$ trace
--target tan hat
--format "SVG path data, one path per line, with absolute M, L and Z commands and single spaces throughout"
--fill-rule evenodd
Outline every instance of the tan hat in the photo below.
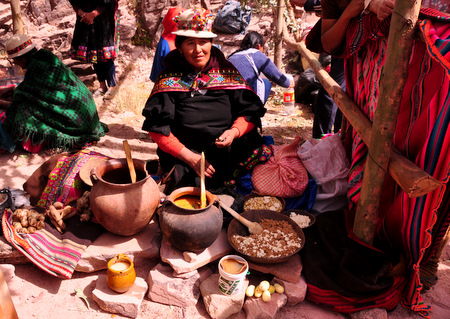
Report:
M 218 36 L 215 33 L 211 32 L 214 18 L 209 10 L 201 9 L 187 9 L 189 10 L 182 11 L 180 15 L 175 16 L 174 20 L 177 24 L 177 31 L 172 32 L 173 34 L 187 37 L 204 38 L 213 38 Z
M 28 35 L 21 34 L 17 34 L 15 35 L 14 35 L 5 42 L 5 48 L 7 52 L 8 56 L 8 58 L 13 58 L 21 56 L 30 51 L 36 46 Z

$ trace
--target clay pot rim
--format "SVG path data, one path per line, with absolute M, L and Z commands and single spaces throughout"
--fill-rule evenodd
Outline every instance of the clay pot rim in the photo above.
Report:
M 144 184 L 151 176 L 147 171 L 145 165 L 146 161 L 139 159 L 133 159 L 133 163 L 136 169 L 142 170 L 146 175 L 143 179 L 139 180 L 134 183 L 121 183 L 123 184 L 109 182 L 103 179 L 103 176 L 106 172 L 105 167 L 110 166 L 115 167 L 111 170 L 124 167 L 128 170 L 127 162 L 126 158 L 113 158 L 115 159 L 110 159 L 93 168 L 90 173 L 91 180 L 96 178 L 106 184 L 113 186 L 118 186 L 139 185 Z M 93 185 L 94 183 L 97 181 L 93 181 Z
M 201 212 L 209 208 L 213 205 L 218 204 L 219 200 L 218 196 L 206 190 L 206 196 L 208 204 L 206 207 L 202 208 L 193 209 L 189 209 L 178 206 L 174 203 L 174 200 L 182 196 L 187 195 L 198 195 L 200 199 L 201 190 L 199 187 L 187 186 L 188 187 L 183 187 L 176 189 L 170 194 L 166 197 L 164 202 L 168 201 L 169 202 L 180 210 L 188 212 Z
M 134 266 L 133 261 L 127 256 L 123 254 L 119 254 L 117 255 L 108 261 L 107 265 L 107 269 L 112 272 L 120 274 L 131 270 Z M 125 262 L 129 264 L 129 267 L 123 270 L 119 271 L 112 269 L 111 266 L 119 262 Z

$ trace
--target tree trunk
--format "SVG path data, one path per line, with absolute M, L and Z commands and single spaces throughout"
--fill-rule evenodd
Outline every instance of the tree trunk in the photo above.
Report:
M 13 34 L 23 34 L 23 23 L 22 19 L 21 14 L 20 0 L 10 0 L 11 9 L 13 22 Z
M 284 3 L 285 0 L 277 0 L 277 24 L 275 40 L 274 60 L 274 64 L 279 68 L 277 69 L 281 69 L 282 65 L 282 58 L 283 30 L 284 20 L 283 15 L 285 6 Z
M 398 14 L 392 14 L 386 58 L 380 83 L 380 91 L 375 112 L 368 153 L 361 189 L 361 194 L 357 206 L 353 230 L 355 235 L 368 244 L 372 244 L 379 213 L 380 199 L 391 153 L 392 145 L 401 97 L 408 72 L 408 67 L 421 1 L 407 0 L 396 0 L 394 10 Z

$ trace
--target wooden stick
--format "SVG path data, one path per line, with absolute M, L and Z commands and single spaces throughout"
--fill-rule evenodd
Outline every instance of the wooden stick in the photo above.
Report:
M 381 195 L 390 157 L 399 109 L 399 105 L 408 73 L 408 66 L 412 50 L 413 40 L 421 2 L 412 0 L 397 0 L 393 9 L 396 14 L 392 15 L 385 61 L 381 77 L 380 90 L 373 121 L 372 134 L 362 182 L 360 197 L 358 201 L 353 229 L 355 235 L 368 244 L 372 244 L 378 219 Z
M 201 189 L 201 208 L 205 208 L 206 206 L 206 197 L 205 178 L 205 156 L 203 151 L 201 154 L 201 185 L 200 183 Z
M 282 67 L 282 56 L 283 30 L 283 25 L 285 25 L 283 16 L 284 12 L 285 5 L 284 4 L 284 0 L 277 0 L 277 24 L 276 29 L 274 57 L 274 63 L 280 70 Z
M 1 270 L 0 271 L 0 318 L 4 318 L 17 319 L 18 317 L 14 304 L 12 300 L 8 286 Z
M 298 50 L 303 57 L 305 57 L 311 67 L 314 71 L 319 81 L 327 92 L 328 92 L 340 109 L 345 117 L 361 137 L 366 145 L 370 144 L 372 133 L 372 124 L 364 114 L 350 98 L 347 94 L 331 77 L 322 67 L 320 63 L 312 52 L 308 50 L 303 42 L 297 43 L 287 36 L 287 28 L 285 28 L 283 40 L 292 48 Z M 435 179 L 409 160 L 394 147 L 389 160 L 388 170 L 390 174 L 403 190 L 407 193 L 409 197 L 418 197 L 428 193 L 441 186 L 441 182 Z
M 136 182 L 136 174 L 134 165 L 131 154 L 130 148 L 127 140 L 124 140 L 123 143 L 124 148 L 126 156 L 128 167 L 130 172 L 131 182 L 134 183 Z

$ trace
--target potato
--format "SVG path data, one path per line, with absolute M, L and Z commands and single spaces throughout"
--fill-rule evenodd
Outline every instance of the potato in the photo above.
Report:
M 259 285 L 259 287 L 261 291 L 265 291 L 269 289 L 270 287 L 270 283 L 268 281 L 264 280 L 265 281 L 261 281 Z
M 280 294 L 284 293 L 284 287 L 277 283 L 275 283 L 274 286 L 276 292 Z
M 262 300 L 265 302 L 269 302 L 271 299 L 271 295 L 269 291 L 270 290 L 267 290 L 263 292 L 262 295 Z
M 255 286 L 253 285 L 249 285 L 246 290 L 246 296 L 249 297 L 253 297 L 255 292 Z
M 263 293 L 259 287 L 259 284 L 255 289 L 254 293 L 254 297 L 258 298 L 262 296 L 262 292 Z
M 271 284 L 268 290 L 270 293 L 270 294 L 274 294 L 275 292 L 275 287 L 272 285 Z

